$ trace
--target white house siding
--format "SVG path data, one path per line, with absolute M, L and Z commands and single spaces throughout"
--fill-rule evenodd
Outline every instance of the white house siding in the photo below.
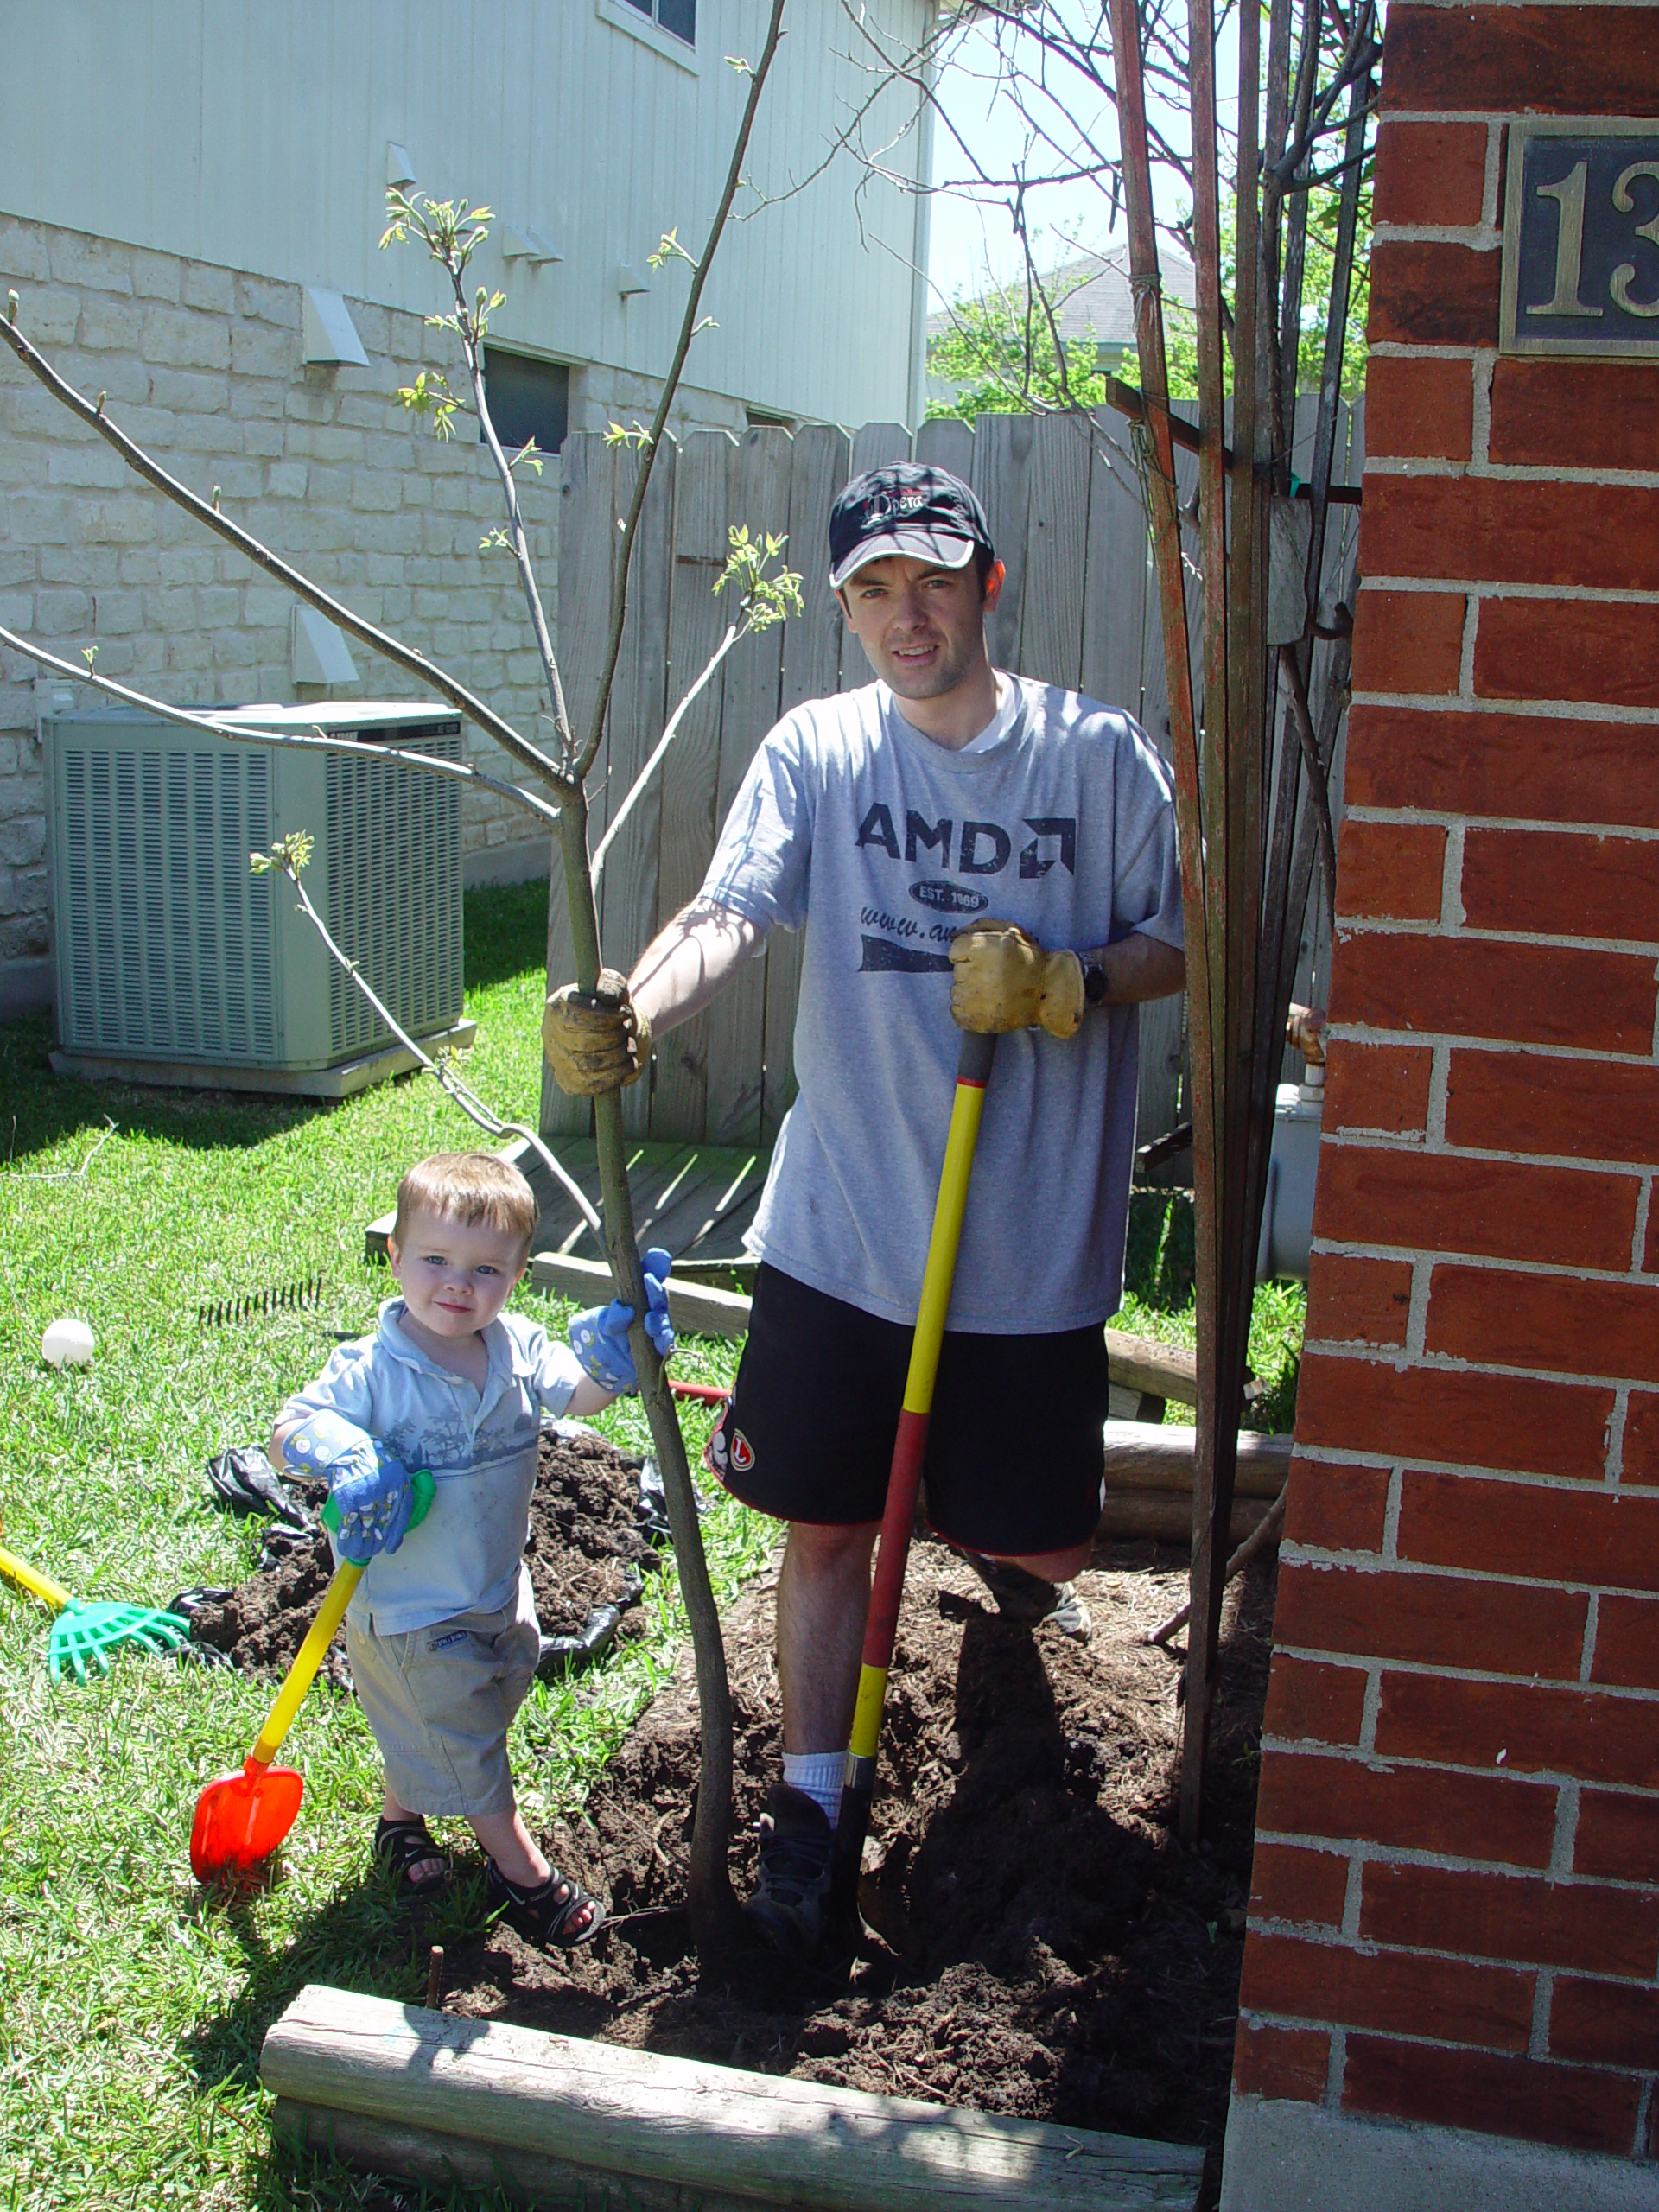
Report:
M 610 18 L 632 13 L 614 0 L 291 0 L 275 7 L 220 0 L 16 0 L 5 11 L 6 81 L 20 92 L 0 143 L 0 210 L 423 315 L 435 305 L 434 276 L 413 248 L 379 252 L 389 141 L 406 149 L 423 190 L 490 204 L 502 220 L 543 233 L 565 257 L 537 269 L 502 261 L 498 238 L 474 265 L 511 295 L 498 327 L 504 340 L 569 359 L 649 376 L 666 368 L 690 279 L 683 264 L 650 272 L 645 260 L 671 228 L 695 251 L 719 195 L 747 85 L 725 57 L 757 54 L 768 11 L 763 0 L 699 0 L 696 69 L 688 69 Z M 859 169 L 844 153 L 811 186 L 735 226 L 722 245 L 703 305 L 720 326 L 698 338 L 692 375 L 702 388 L 788 417 L 842 422 L 905 418 L 908 397 L 914 207 L 903 191 L 876 182 L 852 206 Z M 790 0 L 785 35 L 745 168 L 761 196 L 785 193 L 818 166 L 832 133 L 869 97 L 874 48 L 837 0 Z M 916 95 L 896 85 L 879 100 L 865 128 L 896 168 L 914 175 L 920 134 L 899 137 Z M 925 0 L 867 0 L 870 28 L 897 47 L 921 34 Z M 622 264 L 647 277 L 650 293 L 624 302 L 614 282 Z

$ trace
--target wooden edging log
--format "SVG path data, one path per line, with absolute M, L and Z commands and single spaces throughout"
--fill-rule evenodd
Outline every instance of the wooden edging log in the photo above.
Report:
M 1104 1425 L 1105 1461 L 1103 1514 L 1096 1533 L 1096 1541 L 1154 1541 L 1184 1545 L 1190 1544 L 1196 1430 L 1175 1423 L 1154 1427 L 1131 1421 L 1108 1421 Z M 1250 1537 L 1270 1512 L 1287 1478 L 1293 1439 L 1242 1430 L 1238 1437 L 1237 1473 L 1227 1541 L 1236 1546 Z
M 1204 2164 L 1199 2150 L 854 2091 L 462 2018 L 313 1984 L 304 1988 L 265 2036 L 260 2073 L 277 2101 L 272 2125 L 289 2145 L 333 2152 L 348 2163 L 443 2186 L 457 2181 L 539 2197 L 576 2196 L 587 2183 L 621 2183 L 645 2212 L 756 2212 L 758 2208 L 824 2208 L 824 2212 L 1192 2212 Z
M 1155 1397 L 1195 1406 L 1197 1400 L 1197 1354 L 1185 1348 L 1107 1327 L 1104 1332 L 1111 1382 L 1117 1386 Z
M 668 1288 L 670 1318 L 677 1332 L 705 1335 L 735 1336 L 747 1332 L 751 1301 L 747 1296 L 685 1280 L 671 1274 Z M 589 1303 L 606 1303 L 613 1296 L 611 1271 L 606 1263 L 556 1253 L 532 1255 L 530 1276 L 533 1287 Z
M 1104 1331 L 1111 1381 L 1116 1386 L 1149 1396 L 1190 1404 L 1196 1403 L 1196 1355 L 1186 1349 L 1109 1328 Z M 671 1319 L 677 1328 L 695 1333 L 734 1336 L 747 1332 L 751 1301 L 747 1294 L 715 1288 L 671 1274 L 669 1286 Z M 546 1251 L 531 1255 L 531 1277 L 533 1287 L 585 1300 L 609 1297 L 610 1272 L 603 1262 Z
M 1166 1424 L 1155 1427 L 1130 1421 L 1109 1421 L 1104 1424 L 1105 1481 L 1109 1498 L 1115 1491 L 1152 1491 L 1192 1494 L 1197 1430 L 1192 1426 Z M 1238 1433 L 1236 1493 L 1243 1498 L 1271 1501 L 1280 1494 L 1288 1473 L 1294 1439 L 1287 1435 L 1270 1435 L 1246 1429 Z

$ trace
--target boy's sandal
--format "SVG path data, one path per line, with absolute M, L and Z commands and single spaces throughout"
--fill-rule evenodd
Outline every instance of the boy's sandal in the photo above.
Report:
M 442 1891 L 448 1869 L 447 1857 L 430 1835 L 423 1817 L 394 1821 L 383 1817 L 377 1822 L 372 1846 L 373 1859 L 390 1873 L 402 1893 L 408 1897 L 429 1897 Z M 416 1881 L 413 1877 L 415 1868 L 435 1863 L 441 1869 L 439 1875 Z
M 528 1942 L 540 1948 L 575 1948 L 590 1942 L 606 1923 L 605 1906 L 574 1879 L 554 1868 L 542 1884 L 528 1890 L 508 1881 L 493 1859 L 486 1856 L 486 1897 L 491 1914 L 498 1914 Z M 586 1907 L 591 1915 L 585 1926 L 566 1933 Z

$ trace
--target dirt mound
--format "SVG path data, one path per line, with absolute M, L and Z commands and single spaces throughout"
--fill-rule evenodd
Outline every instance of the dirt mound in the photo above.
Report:
M 1224 2120 L 1251 1848 L 1256 1756 L 1271 1626 L 1272 1564 L 1230 1594 L 1204 1845 L 1189 1853 L 1171 1831 L 1180 1746 L 1175 1662 L 1130 1640 L 1185 1596 L 1185 1566 L 1147 1546 L 1104 1548 L 1081 1583 L 1096 1620 L 1089 1647 L 1009 1627 L 987 1611 L 979 1584 L 950 1553 L 928 1543 L 914 1554 L 888 1703 L 882 1778 L 861 1901 L 872 1930 L 849 1966 L 806 1975 L 785 1970 L 758 1948 L 718 1976 L 699 1973 L 679 1912 L 698 1739 L 688 1666 L 683 1664 L 598 1782 L 584 1817 L 550 1837 L 550 1847 L 626 1916 L 593 1950 L 542 1957 L 504 1929 L 447 1955 L 450 2009 L 780 2074 L 1184 2142 L 1216 2143 Z M 735 1879 L 741 1893 L 753 1880 L 753 1824 L 778 1768 L 770 1587 L 747 1590 L 726 1624 L 737 1730 Z
M 525 1550 L 543 1637 L 575 1637 L 594 1609 L 606 1605 L 626 1606 L 639 1592 L 642 1574 L 659 1556 L 639 1516 L 641 1459 L 620 1452 L 595 1433 L 573 1430 L 543 1437 L 537 1487 L 531 1501 L 530 1534 Z
M 604 1607 L 626 1608 L 639 1593 L 642 1574 L 657 1555 L 639 1510 L 640 1460 L 622 1453 L 591 1431 L 570 1430 L 543 1435 L 526 1553 L 543 1638 L 578 1638 L 594 1612 Z M 193 1640 L 222 1653 L 239 1668 L 279 1679 L 291 1664 L 332 1575 L 334 1563 L 326 1538 L 272 1528 L 259 1572 L 223 1599 L 200 1603 L 191 1611 Z M 342 1627 L 319 1677 L 349 1688 Z M 322 1484 L 293 1484 L 314 1510 L 324 1501 Z M 625 1611 L 619 1632 L 626 1636 L 631 1624 Z

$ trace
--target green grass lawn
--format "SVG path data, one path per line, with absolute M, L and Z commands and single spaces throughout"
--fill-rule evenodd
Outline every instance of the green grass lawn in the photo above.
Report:
M 374 1746 L 354 1702 L 314 1690 L 283 1752 L 308 1780 L 280 1884 L 233 1911 L 196 1895 L 186 1856 L 194 1801 L 206 1779 L 240 1764 L 270 1701 L 270 1687 L 129 1652 L 88 1685 L 49 1687 L 43 1665 L 48 1615 L 35 1599 L 0 1585 L 0 2208 L 71 2212 L 85 2208 L 357 2206 L 373 2194 L 346 2174 L 275 2158 L 256 2066 L 264 2027 L 308 1979 L 413 1999 L 423 1989 L 423 1965 L 366 1854 L 379 1793 Z M 262 1524 L 235 1522 L 209 1502 L 201 1470 L 224 1446 L 266 1439 L 276 1405 L 324 1362 L 336 1330 L 368 1331 L 391 1281 L 362 1262 L 364 1224 L 390 1206 L 403 1167 L 429 1151 L 485 1143 L 426 1077 L 401 1079 L 336 1106 L 164 1093 L 55 1079 L 46 1066 L 48 1023 L 30 1018 L 0 1029 L 0 1541 L 79 1594 L 162 1605 L 182 1586 L 237 1583 L 257 1562 Z M 653 1585 L 654 1633 L 578 1684 L 535 1689 L 516 1730 L 515 1764 L 531 1823 L 574 1802 L 671 1660 L 680 1624 L 671 1573 Z M 539 1090 L 544 885 L 468 898 L 468 1003 L 480 1024 L 470 1077 L 497 1108 L 533 1122 Z M 320 1310 L 215 1330 L 197 1325 L 198 1305 L 321 1272 L 327 1277 Z M 770 1526 L 717 1495 L 705 1533 L 723 1596 L 765 1555 Z M 39 1358 L 41 1331 L 66 1312 L 86 1317 L 99 1338 L 92 1369 L 54 1374 Z M 737 1346 L 693 1339 L 676 1361 L 692 1377 L 729 1379 Z M 645 1445 L 643 1416 L 630 1404 L 601 1424 L 635 1449 Z M 520 1289 L 516 1306 L 561 1326 L 570 1308 Z M 710 1415 L 687 1407 L 688 1440 L 699 1452 Z
M 1197 1316 L 1192 1291 L 1192 1215 L 1189 1194 L 1138 1189 L 1132 1198 L 1123 1305 L 1114 1324 L 1126 1331 L 1192 1348 L 1196 1344 Z M 1262 1432 L 1287 1433 L 1294 1428 L 1297 1383 L 1306 1318 L 1306 1291 L 1302 1282 L 1276 1281 L 1256 1285 L 1253 1303 L 1248 1358 L 1251 1370 L 1266 1387 L 1249 1408 L 1246 1425 Z M 1194 1409 L 1171 1400 L 1165 1420 L 1176 1424 L 1192 1422 Z
M 0 1587 L 0 2212 L 106 2212 L 138 2207 L 343 2208 L 374 2203 L 374 2189 L 325 2164 L 293 2164 L 273 2152 L 256 2064 L 264 2028 L 308 1979 L 413 1999 L 424 1990 L 424 1963 L 366 1853 L 379 1792 L 375 1748 L 353 1701 L 314 1691 L 283 1752 L 308 1785 L 277 1885 L 233 1909 L 196 1893 L 187 1859 L 191 1811 L 204 1781 L 241 1763 L 270 1701 L 270 1686 L 130 1653 L 86 1686 L 49 1687 L 43 1662 L 48 1616 L 34 1599 Z M 335 1107 L 99 1086 L 50 1075 L 45 1019 L 0 1027 L 0 1541 L 79 1594 L 163 1605 L 181 1587 L 238 1582 L 257 1562 L 262 1524 L 238 1523 L 208 1501 L 202 1468 L 225 1446 L 263 1440 L 286 1392 L 321 1367 L 339 1331 L 367 1332 L 391 1281 L 362 1262 L 364 1224 L 390 1207 L 402 1169 L 425 1152 L 482 1142 L 427 1077 L 400 1079 Z M 683 1625 L 671 1572 L 652 1586 L 652 1632 L 577 1683 L 534 1690 L 515 1731 L 515 1764 L 531 1824 L 575 1803 L 669 1664 Z M 480 1026 L 468 1077 L 499 1111 L 533 1121 L 539 1090 L 545 891 L 536 885 L 468 897 L 467 1001 Z M 772 1527 L 716 1493 L 704 1533 L 722 1601 L 766 1555 Z M 198 1325 L 198 1306 L 318 1273 L 327 1278 L 321 1308 L 214 1330 Z M 1257 1372 L 1294 1377 L 1300 1294 L 1258 1298 Z M 90 1320 L 99 1348 L 89 1370 L 53 1373 L 38 1355 L 43 1328 L 65 1313 Z M 737 1346 L 691 1339 L 675 1363 L 692 1378 L 729 1380 Z M 1131 1300 L 1124 1325 L 1190 1338 L 1191 1315 Z M 645 1447 L 643 1416 L 624 1402 L 600 1424 L 631 1448 Z M 561 1326 L 570 1309 L 520 1289 L 515 1304 Z M 712 1416 L 690 1405 L 682 1411 L 695 1461 Z

